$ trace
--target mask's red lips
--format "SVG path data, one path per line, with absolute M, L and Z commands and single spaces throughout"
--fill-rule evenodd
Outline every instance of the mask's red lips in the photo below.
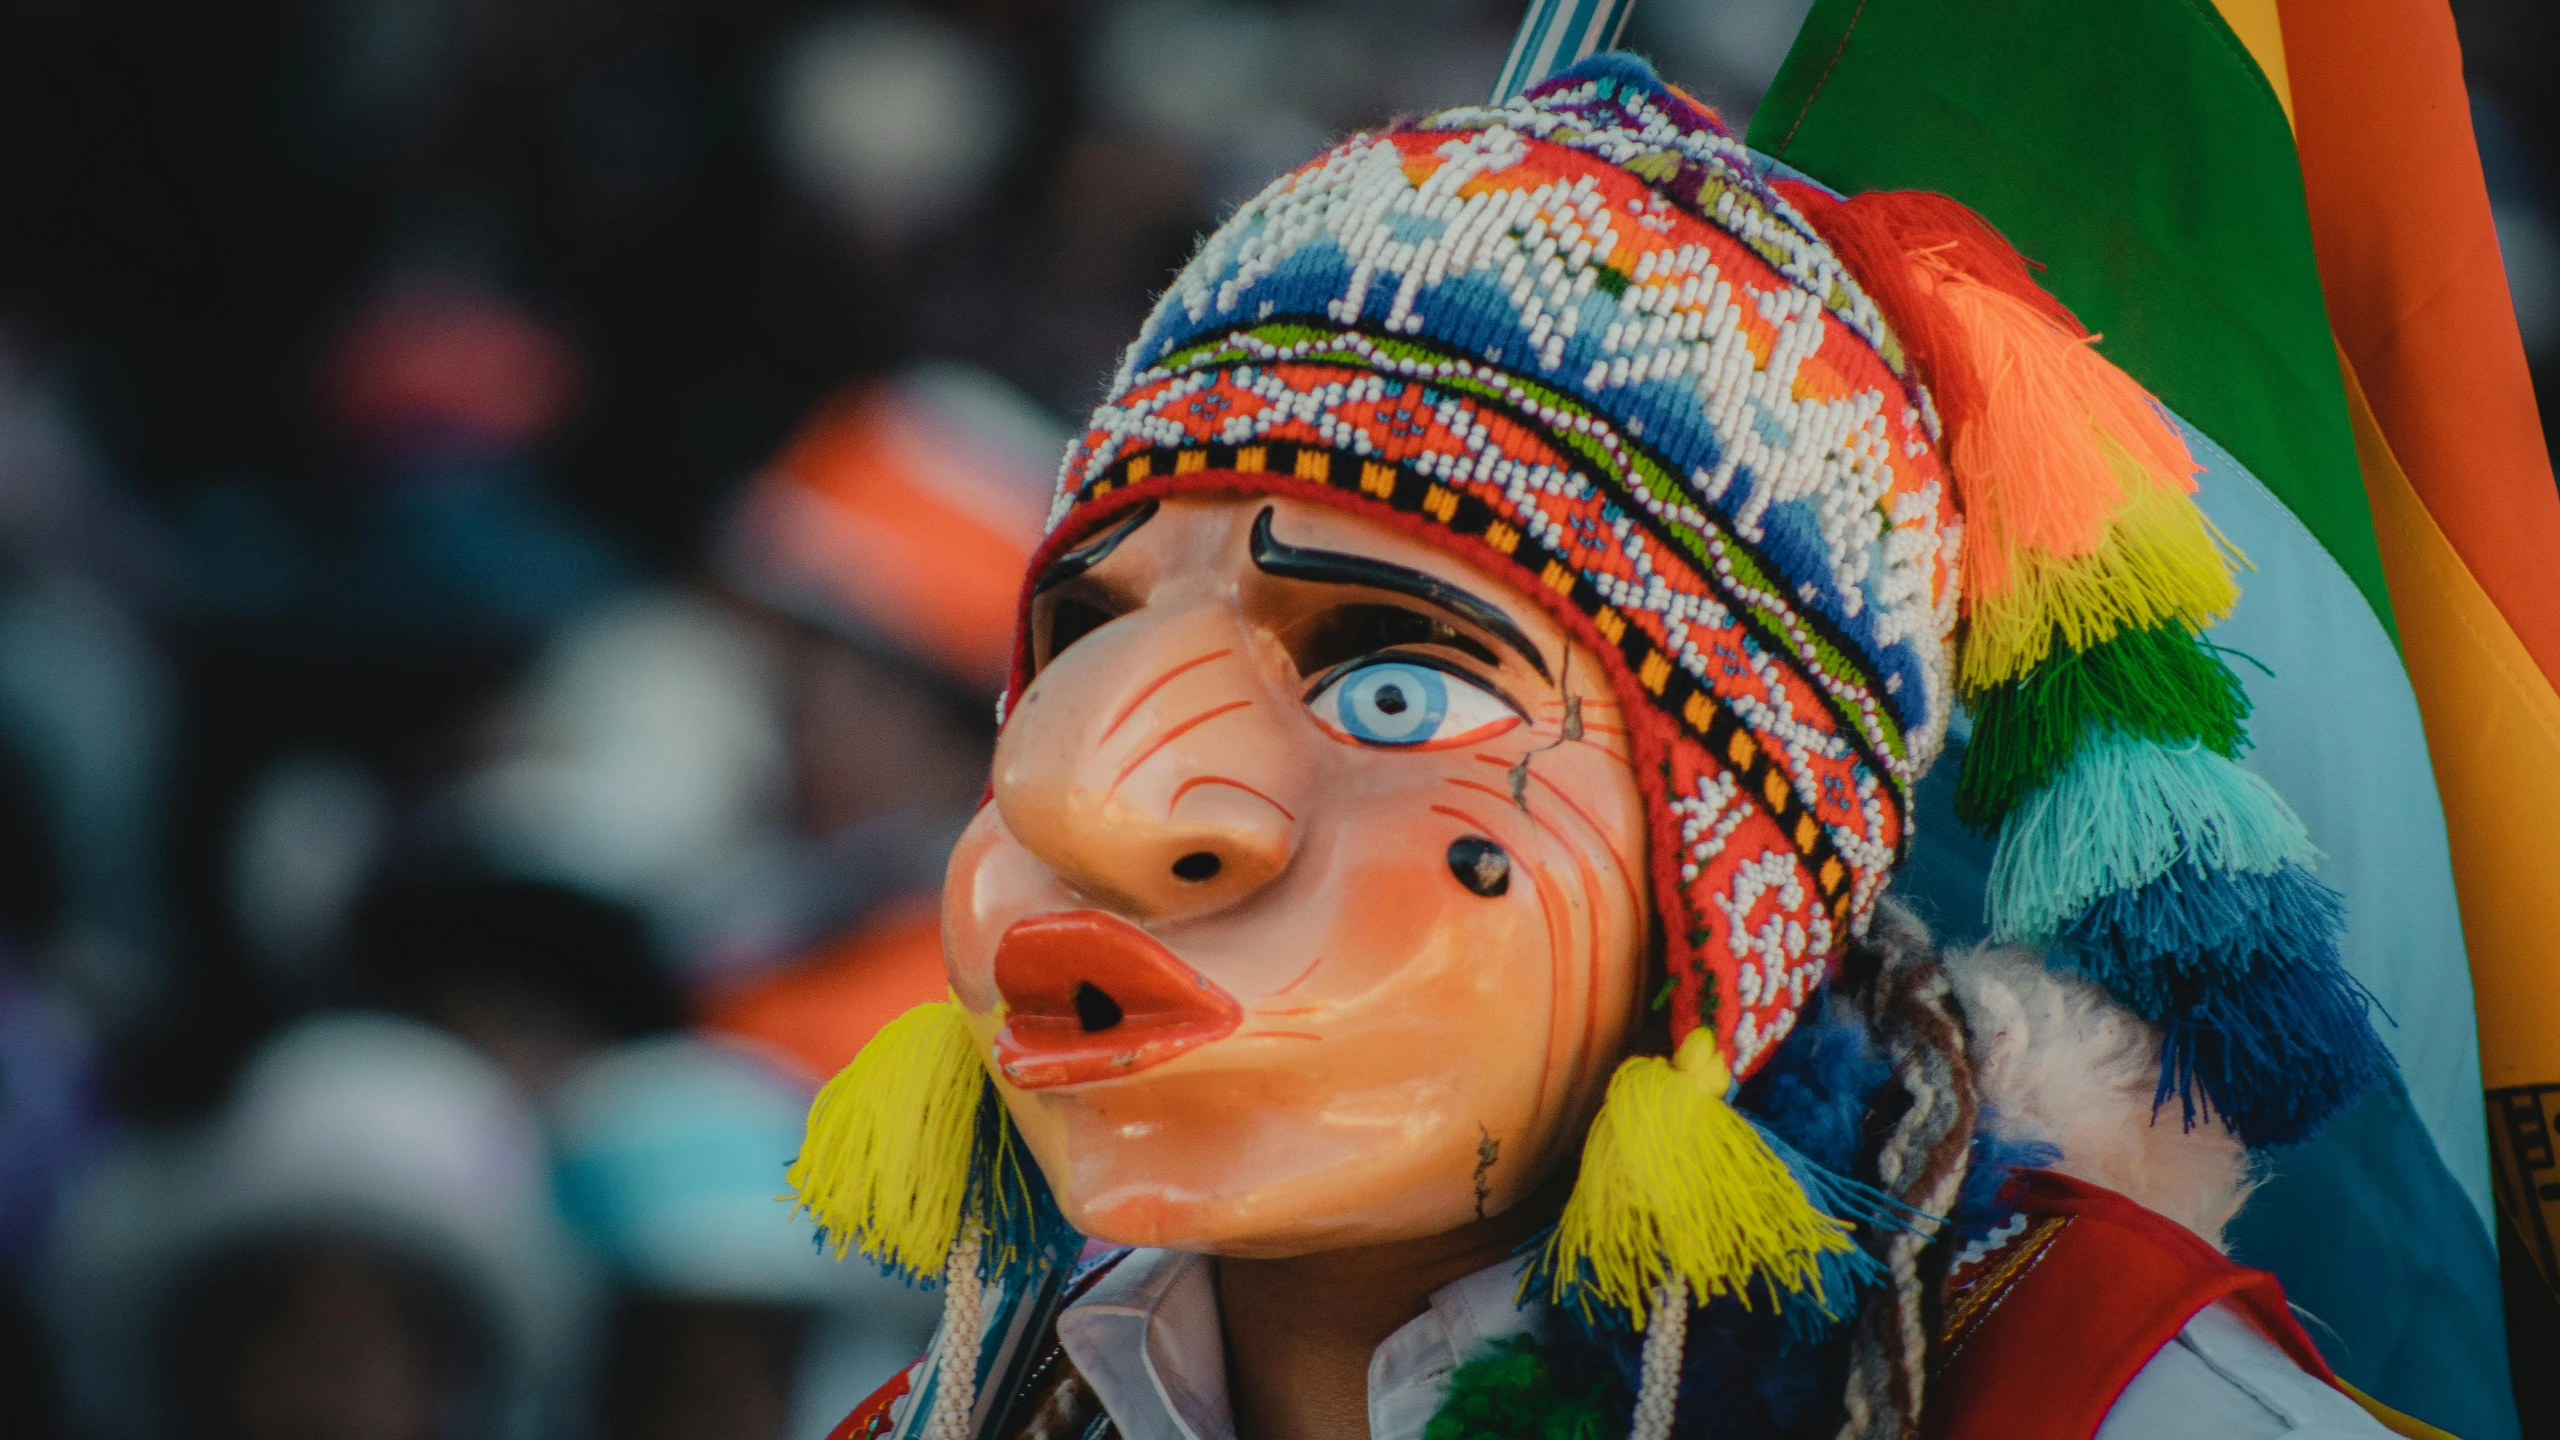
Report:
M 1019 1089 L 1035 1089 L 1105 1080 L 1133 1074 L 1235 1031 L 1243 1017 L 1237 1000 L 1134 925 L 1098 911 L 1073 911 L 1025 919 L 1004 932 L 993 959 L 994 979 L 1007 1007 L 1006 1023 L 995 1038 L 995 1056 L 1007 1080 Z

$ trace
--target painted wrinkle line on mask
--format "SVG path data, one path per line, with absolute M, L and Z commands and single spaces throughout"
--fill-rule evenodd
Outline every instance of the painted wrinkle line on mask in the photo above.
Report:
M 1316 1034 L 1305 1032 L 1270 1030 L 1245 1032 L 1239 1038 L 1261 1038 L 1318 1041 L 1323 1037 Z
M 1549 940 L 1550 1003 L 1547 1018 L 1548 1039 L 1542 1049 L 1541 1066 L 1529 1125 L 1534 1129 L 1546 1108 L 1547 1087 L 1559 1058 L 1557 1020 L 1563 1009 L 1564 958 L 1570 948 L 1570 910 L 1544 865 L 1526 861 L 1527 849 L 1516 845 L 1505 847 L 1525 858 L 1522 867 L 1530 875 Z M 1462 811 L 1434 804 L 1430 811 L 1462 820 L 1481 834 L 1500 840 L 1494 827 Z M 1509 798 L 1501 792 L 1472 781 L 1450 777 L 1445 782 L 1493 798 L 1504 811 L 1510 808 Z
M 1584 850 L 1573 848 L 1574 861 L 1583 881 L 1590 914 L 1590 961 L 1587 983 L 1584 1046 L 1580 1060 L 1587 1060 L 1597 1047 L 1600 1010 L 1597 1000 L 1603 963 L 1600 907 L 1597 900 L 1598 880 L 1587 862 Z M 1608 855 L 1622 886 L 1628 891 L 1633 915 L 1642 915 L 1646 909 L 1636 892 L 1633 876 L 1608 835 L 1593 818 L 1562 789 L 1544 775 L 1532 774 L 1531 779 L 1545 788 L 1592 831 Z
M 1242 791 L 1269 805 L 1287 820 L 1293 823 L 1295 818 L 1293 812 L 1276 800 L 1251 785 L 1224 776 L 1199 776 L 1185 781 L 1178 787 L 1167 808 L 1168 819 L 1183 797 L 1193 789 L 1205 785 L 1219 785 Z
M 1105 794 L 1107 799 L 1145 762 L 1181 736 L 1220 716 L 1249 707 L 1254 703 L 1250 700 L 1239 700 L 1212 707 L 1172 726 L 1162 732 L 1123 767 Z
M 1128 700 L 1114 716 L 1096 743 L 1106 742 L 1145 702 L 1173 680 L 1188 671 L 1232 654 L 1234 648 L 1228 647 L 1204 654 L 1172 666 L 1147 684 Z
M 1264 998 L 1275 999 L 1294 989 L 1311 977 L 1323 963 L 1323 957 L 1319 954 L 1296 978 Z
M 1576 1073 L 1598 1044 L 1599 1008 L 1596 1004 L 1603 962 L 1600 908 L 1598 902 L 1599 879 L 1582 848 L 1572 844 L 1546 817 L 1522 805 L 1532 822 L 1568 855 L 1581 882 L 1585 899 L 1587 953 L 1585 968 L 1586 998 L 1581 1049 L 1574 1058 Z M 1598 833 L 1598 827 L 1547 778 L 1532 773 L 1531 778 L 1553 793 Z M 1491 788 L 1461 779 L 1451 783 L 1497 795 Z M 1622 881 L 1627 874 L 1622 861 L 1617 862 Z M 1561 961 L 1565 947 L 1558 944 L 1555 957 Z M 1533 876 L 1542 876 L 1542 870 L 1532 866 Z M 1609 849 L 1613 860 L 1619 860 L 1613 848 Z M 1607 847 L 1607 836 L 1601 835 L 1602 843 Z
M 1641 917 L 1647 913 L 1647 905 L 1637 883 L 1636 876 L 1606 830 L 1562 788 L 1541 774 L 1531 776 L 1588 828 L 1607 853 L 1630 902 L 1630 915 Z M 1596 998 L 1600 975 L 1600 942 L 1596 881 L 1576 851 L 1577 866 L 1581 868 L 1592 905 L 1592 935 L 1593 961 L 1590 978 L 1595 1003 L 1586 1007 L 1585 1056 L 1597 1042 L 1595 1029 L 1599 1014 Z M 1479 761 L 1507 768 L 1507 763 L 1500 756 L 1477 755 Z
M 1563 789 L 1544 776 L 1534 774 L 1530 777 L 1544 787 L 1562 804 L 1587 826 L 1608 854 L 1627 892 L 1633 913 L 1642 915 L 1648 907 L 1636 884 L 1635 875 L 1605 829 Z M 1474 759 L 1507 770 L 1512 763 L 1498 756 L 1479 753 Z
M 1631 732 L 1624 725 L 1615 725 L 1590 718 L 1595 710 L 1604 713 L 1617 712 L 1617 707 L 1602 696 L 1582 696 L 1580 729 L 1585 733 L 1578 738 L 1616 759 L 1629 759 L 1628 743 Z M 1562 700 L 1538 702 L 1555 713 L 1549 717 L 1551 722 L 1559 722 L 1567 708 Z M 1594 736 L 1605 737 L 1616 744 L 1590 738 Z

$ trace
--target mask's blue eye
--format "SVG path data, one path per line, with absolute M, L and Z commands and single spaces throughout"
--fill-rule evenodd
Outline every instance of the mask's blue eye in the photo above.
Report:
M 1413 664 L 1386 662 L 1360 668 L 1344 678 L 1335 689 L 1336 720 L 1347 734 L 1374 745 L 1409 745 L 1434 738 L 1448 710 L 1448 685 L 1439 672 Z
M 1381 659 L 1346 672 L 1313 698 L 1317 718 L 1349 739 L 1376 746 L 1411 747 L 1490 737 L 1519 723 L 1519 715 L 1484 689 L 1423 664 Z

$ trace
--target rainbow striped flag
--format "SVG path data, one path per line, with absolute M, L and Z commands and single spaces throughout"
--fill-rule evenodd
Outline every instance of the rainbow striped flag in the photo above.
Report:
M 2376 1397 L 2474 1440 L 2514 1435 L 2492 1235 L 2500 1214 L 2549 1280 L 2560 1286 L 2560 843 L 2560 506 L 2496 247 L 2448 7 L 2435 0 L 1819 0 L 1748 132 L 1753 148 L 1835 190 L 1929 188 L 1963 199 L 2000 227 L 2126 368 L 2177 414 L 2206 468 L 2198 501 L 2254 563 L 2237 613 L 2207 638 L 2247 657 L 2256 768 L 2298 807 L 2351 911 L 2344 959 L 2384 1005 L 2400 1080 L 2345 1113 L 2311 1144 L 2270 1156 L 2272 1179 L 2234 1232 L 2242 1257 L 2277 1270 L 2341 1373 Z

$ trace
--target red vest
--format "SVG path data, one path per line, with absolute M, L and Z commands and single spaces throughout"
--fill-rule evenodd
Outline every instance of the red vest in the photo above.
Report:
M 2031 1171 L 2014 1178 L 2003 1199 L 2019 1208 L 2026 1224 L 2014 1238 L 1948 1275 L 1940 1360 L 1927 1394 L 1926 1429 L 1932 1440 L 2002 1437 L 2017 1440 L 2089 1440 L 2133 1377 L 2203 1309 L 2221 1301 L 2252 1322 L 2306 1371 L 2334 1385 L 2337 1379 L 2291 1314 L 2275 1276 L 2235 1264 L 2192 1231 L 2114 1192 L 2051 1171 Z
M 1927 1394 L 1925 1429 L 1929 1440 L 2089 1440 L 2132 1378 L 2204 1308 L 2221 1301 L 2255 1324 L 2306 1371 L 2371 1406 L 2339 1381 L 2291 1314 L 2275 1276 L 2234 1263 L 2192 1232 L 2112 1191 L 2056 1173 L 2032 1170 L 2015 1177 L 2003 1198 L 2018 1208 L 2024 1223 L 2007 1241 L 1951 1271 L 1947 1280 L 1940 1352 Z M 918 1362 L 847 1417 L 829 1440 L 872 1440 L 885 1435 L 924 1362 Z M 2387 1412 L 2375 1411 L 2386 1426 L 2404 1435 L 2438 1434 Z

